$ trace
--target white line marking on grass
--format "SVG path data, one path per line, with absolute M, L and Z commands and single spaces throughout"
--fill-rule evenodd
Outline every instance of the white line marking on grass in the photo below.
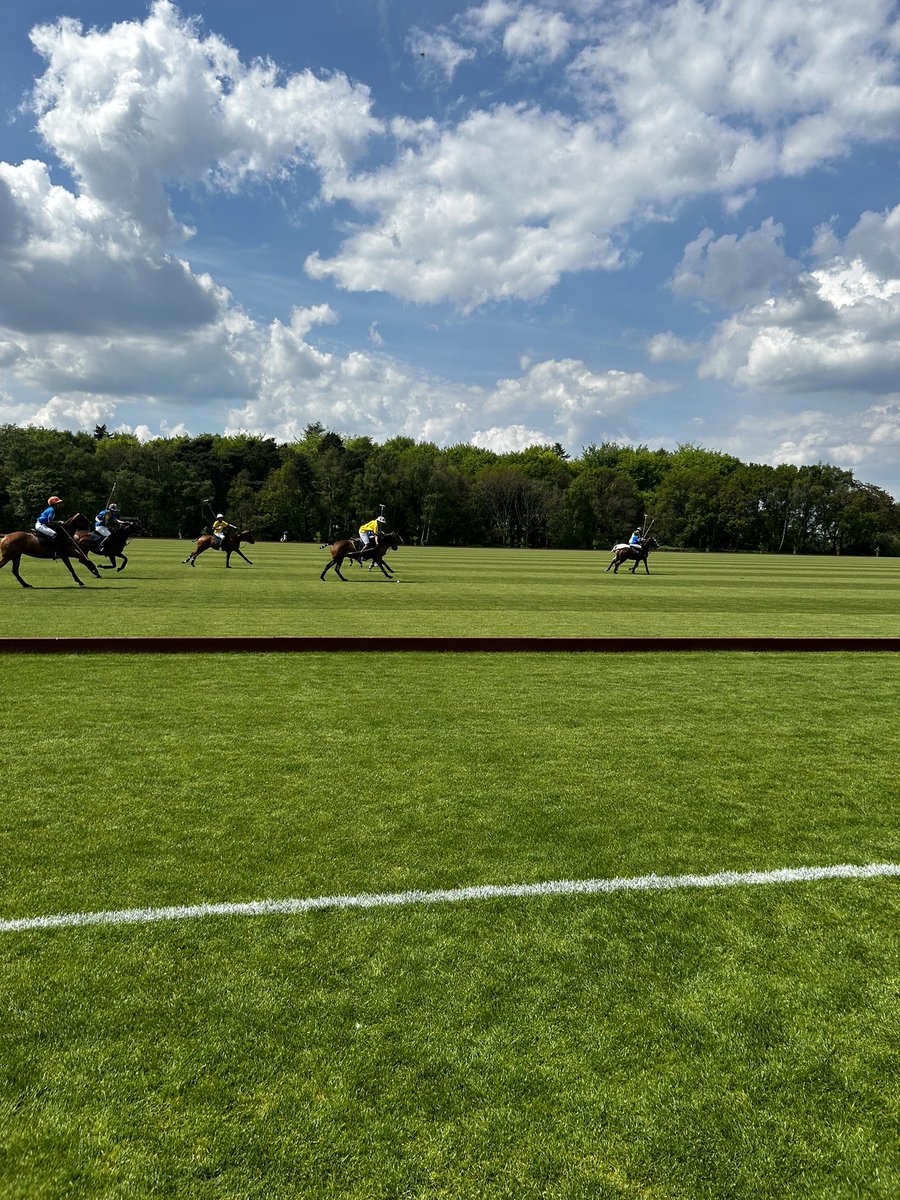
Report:
M 77 926 L 143 924 L 162 921 L 227 916 L 290 915 L 325 909 L 357 909 L 540 896 L 608 894 L 617 892 L 648 891 L 797 883 L 836 879 L 867 879 L 886 876 L 900 876 L 900 864 L 883 863 L 879 864 L 791 868 L 745 872 L 726 871 L 707 875 L 688 874 L 672 876 L 651 875 L 602 879 L 552 881 L 531 884 L 483 885 L 444 890 L 323 896 L 299 899 L 266 900 L 73 913 L 0 920 L 0 933 Z

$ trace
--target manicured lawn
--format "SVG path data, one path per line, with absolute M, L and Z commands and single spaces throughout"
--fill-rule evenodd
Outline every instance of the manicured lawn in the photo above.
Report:
M 900 987 L 900 892 L 894 879 L 687 892 L 544 899 L 1 934 L 0 1195 L 11 1197 L 517 1197 L 894 1197 L 900 1189 L 897 1016 Z M 4 664 L 3 917 L 110 908 L 576 878 L 900 860 L 895 734 L 900 662 L 895 655 L 471 655 L 8 658 Z M 362 581 L 315 585 L 336 603 L 406 592 Z M 591 587 L 654 585 L 657 579 L 598 580 Z M 221 583 L 245 587 L 250 567 Z M 198 588 L 203 561 L 184 587 Z
M 0 636 L 67 635 L 354 635 L 709 636 L 900 636 L 900 560 L 659 553 L 650 556 L 651 576 L 606 573 L 607 553 L 436 549 L 406 546 L 388 556 L 400 584 L 347 564 L 343 584 L 331 572 L 324 582 L 318 578 L 328 554 L 316 546 L 264 543 L 247 548 L 253 567 L 235 558 L 226 572 L 223 555 L 208 551 L 193 569 L 181 564 L 190 547 L 186 542 L 139 540 L 129 546 L 130 563 L 122 574 L 104 572 L 100 584 L 82 571 L 88 585 L 78 590 L 59 563 L 23 560 L 23 573 L 35 590 L 20 589 L 6 567 L 0 577 Z

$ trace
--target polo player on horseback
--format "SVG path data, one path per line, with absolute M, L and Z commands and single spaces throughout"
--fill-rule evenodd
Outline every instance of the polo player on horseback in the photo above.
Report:
M 229 530 L 237 532 L 236 527 L 230 524 L 221 512 L 216 517 L 213 527 L 214 548 L 218 550 L 223 550 L 225 537 Z
M 36 519 L 34 529 L 39 538 L 50 539 L 50 544 L 55 547 L 58 543 L 58 536 L 59 532 L 57 528 L 56 508 L 64 502 L 58 495 L 52 495 L 47 502 L 47 506 Z
M 385 517 L 380 515 L 358 529 L 359 535 L 362 545 L 360 553 L 364 554 L 369 547 L 370 540 L 374 538 L 374 544 L 378 546 L 378 535 L 380 531 L 379 527 L 385 523 Z
M 97 548 L 98 553 L 104 553 L 106 544 L 113 531 L 122 526 L 118 516 L 118 505 L 114 502 L 99 512 L 95 518 L 94 533 L 100 536 L 101 540 Z

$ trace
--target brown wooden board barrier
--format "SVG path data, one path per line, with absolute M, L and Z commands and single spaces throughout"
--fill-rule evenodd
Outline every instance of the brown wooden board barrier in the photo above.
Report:
M 900 638 L 858 637 L 659 637 L 655 638 L 617 637 L 272 637 L 159 637 L 117 637 L 0 638 L 0 653 L 35 654 L 154 653 L 204 653 L 401 652 L 459 652 L 468 653 L 539 652 L 646 653 L 690 651 L 811 652 L 900 652 Z

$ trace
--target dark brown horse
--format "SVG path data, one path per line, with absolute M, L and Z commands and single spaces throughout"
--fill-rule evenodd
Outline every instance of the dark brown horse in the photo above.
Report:
M 60 558 L 80 588 L 85 584 L 76 574 L 70 560 L 74 558 L 99 580 L 99 572 L 73 538 L 72 532 L 86 521 L 79 512 L 57 526 L 57 536 L 52 540 L 40 537 L 33 531 L 18 531 L 10 533 L 0 539 L 0 568 L 11 562 L 13 574 L 23 588 L 33 587 L 24 581 L 19 572 L 20 559 L 24 556 L 42 559 Z
M 606 569 L 607 573 L 612 567 L 614 574 L 618 572 L 618 567 L 627 561 L 634 560 L 634 564 L 630 569 L 630 573 L 634 574 L 641 561 L 645 567 L 645 572 L 649 574 L 648 557 L 650 551 L 658 546 L 657 541 L 652 537 L 642 539 L 638 545 L 620 544 L 613 549 L 613 557 Z
M 128 559 L 124 553 L 124 547 L 131 538 L 142 533 L 138 520 L 120 522 L 119 526 L 105 538 L 86 528 L 76 531 L 73 536 L 76 542 L 83 551 L 108 558 L 110 562 L 101 564 L 102 569 L 115 569 L 117 558 L 121 560 L 121 566 L 116 569 L 121 572 L 127 564 Z
M 226 553 L 226 568 L 230 567 L 230 556 L 235 553 L 251 566 L 253 562 L 243 554 L 239 547 L 243 541 L 255 545 L 255 538 L 250 530 L 245 530 L 239 533 L 229 528 L 222 539 L 221 549 Z M 183 562 L 194 566 L 198 556 L 217 544 L 213 535 L 205 534 L 197 538 L 192 552 Z
M 329 570 L 334 569 L 337 575 L 342 581 L 346 581 L 346 577 L 342 575 L 340 568 L 346 558 L 361 563 L 367 561 L 377 565 L 386 578 L 390 578 L 393 573 L 392 568 L 383 559 L 388 550 L 397 550 L 399 545 L 403 543 L 402 537 L 396 531 L 378 535 L 378 543 L 370 542 L 364 551 L 359 538 L 342 539 L 330 544 L 326 543 L 321 545 L 319 549 L 329 547 L 331 554 L 331 559 L 319 576 L 323 581 Z

